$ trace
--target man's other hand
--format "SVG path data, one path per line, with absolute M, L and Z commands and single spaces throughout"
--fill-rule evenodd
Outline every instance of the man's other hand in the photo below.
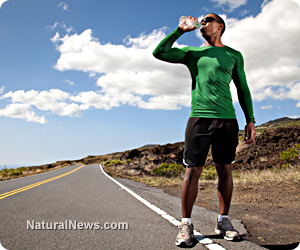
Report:
M 256 135 L 254 123 L 253 122 L 249 122 L 245 127 L 245 142 L 248 144 L 253 143 L 255 140 L 255 135 Z

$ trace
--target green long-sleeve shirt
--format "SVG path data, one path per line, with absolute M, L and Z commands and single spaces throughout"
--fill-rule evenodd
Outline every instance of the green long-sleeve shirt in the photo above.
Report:
M 211 46 L 176 48 L 171 46 L 183 33 L 182 29 L 178 28 L 162 40 L 156 48 L 153 53 L 155 57 L 161 60 L 173 63 L 181 63 L 187 66 L 190 72 L 192 79 L 192 86 L 191 117 L 219 118 L 226 119 L 236 119 L 235 108 L 234 110 L 230 88 L 230 83 L 233 78 L 237 90 L 239 101 L 245 115 L 247 122 L 252 121 L 254 117 L 253 112 L 252 98 L 248 87 L 244 70 L 244 61 L 241 53 L 227 46 L 223 47 Z

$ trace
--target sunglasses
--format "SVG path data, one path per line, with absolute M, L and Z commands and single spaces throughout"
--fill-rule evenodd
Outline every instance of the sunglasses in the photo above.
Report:
M 203 18 L 200 22 L 200 23 L 205 22 L 205 23 L 212 22 L 215 20 L 216 21 L 220 24 L 222 23 L 216 19 L 212 17 L 205 17 L 207 18 Z

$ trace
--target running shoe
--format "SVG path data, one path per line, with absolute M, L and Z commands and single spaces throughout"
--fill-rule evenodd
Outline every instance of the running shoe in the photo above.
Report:
M 183 223 L 179 226 L 179 232 L 176 238 L 176 245 L 178 246 L 182 244 L 182 243 L 187 245 L 188 246 L 192 245 L 193 243 L 194 234 L 193 233 L 194 227 L 193 229 L 193 224 L 191 224 L 187 222 Z
M 228 217 L 224 217 L 221 222 L 220 221 L 219 223 L 217 219 L 217 224 L 215 230 L 216 234 L 220 235 L 222 234 L 224 238 L 225 239 L 230 241 L 234 240 L 238 240 L 240 237 L 238 231 L 233 227 L 229 218 Z

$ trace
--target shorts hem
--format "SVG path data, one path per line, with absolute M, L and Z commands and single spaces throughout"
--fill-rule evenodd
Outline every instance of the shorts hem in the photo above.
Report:
M 205 165 L 205 161 L 203 164 L 193 163 L 190 164 L 186 163 L 185 159 L 183 159 L 183 164 L 187 167 L 201 167 Z

